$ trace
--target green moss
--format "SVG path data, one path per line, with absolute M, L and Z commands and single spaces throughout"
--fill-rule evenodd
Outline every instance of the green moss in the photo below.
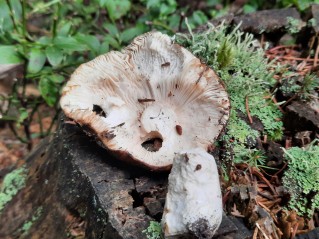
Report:
M 26 171 L 25 167 L 21 167 L 11 172 L 6 175 L 1 186 L 0 193 L 0 212 L 2 211 L 5 206 L 18 192 L 21 189 L 26 186 L 27 169 Z
M 219 66 L 221 69 L 229 65 L 230 65 L 232 58 L 233 60 L 233 55 L 232 48 L 228 41 L 228 39 L 225 39 L 223 43 L 222 43 L 217 52 L 217 61 L 219 64 Z
M 40 218 L 43 212 L 43 208 L 42 207 L 38 207 L 35 212 L 31 219 L 25 222 L 20 230 L 24 235 L 28 234 L 28 233 L 30 229 L 34 223 L 35 222 Z
M 274 140 L 279 140 L 282 136 L 282 129 L 283 125 L 281 119 L 282 115 L 278 108 L 271 100 L 272 94 L 270 90 L 276 82 L 273 77 L 276 72 L 280 70 L 273 62 L 268 62 L 264 55 L 264 51 L 261 47 L 256 47 L 256 42 L 252 34 L 246 34 L 238 30 L 238 27 L 232 30 L 222 24 L 216 27 L 211 25 L 207 31 L 199 33 L 192 33 L 190 30 L 190 35 L 180 34 L 176 34 L 176 42 L 187 48 L 194 54 L 216 71 L 225 85 L 231 101 L 231 111 L 226 133 L 222 139 L 226 144 L 227 148 L 235 153 L 229 153 L 226 157 L 240 161 L 246 161 L 252 158 L 258 158 L 260 164 L 265 160 L 261 151 L 254 149 L 250 142 L 255 142 L 257 137 L 263 134 Z M 248 102 L 249 112 L 252 117 L 254 116 L 262 122 L 264 130 L 260 132 L 252 129 L 248 123 L 247 104 Z
M 288 170 L 286 170 L 283 179 L 283 184 L 286 189 L 290 195 L 289 208 L 295 210 L 298 214 L 302 215 L 306 215 L 310 217 L 313 215 L 315 209 L 319 209 L 319 146 L 314 146 L 314 141 L 307 149 L 303 148 L 293 147 L 287 150 L 284 149 L 285 154 L 288 164 Z

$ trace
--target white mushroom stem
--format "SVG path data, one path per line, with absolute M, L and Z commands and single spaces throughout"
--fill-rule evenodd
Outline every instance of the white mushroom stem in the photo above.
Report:
M 169 176 L 169 183 L 165 206 L 162 221 L 163 230 L 166 238 L 173 238 L 177 236 L 190 234 L 194 235 L 198 238 L 211 238 L 220 225 L 222 218 L 222 199 L 218 173 L 216 163 L 214 157 L 201 148 L 198 148 L 186 151 L 177 154 L 174 159 L 172 170 Z

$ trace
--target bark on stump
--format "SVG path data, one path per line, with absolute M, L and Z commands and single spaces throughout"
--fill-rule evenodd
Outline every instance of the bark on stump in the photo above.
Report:
M 71 215 L 82 219 L 85 224 L 85 238 L 134 238 L 139 239 L 147 237 L 142 231 L 148 227 L 150 222 L 161 218 L 167 189 L 167 173 L 153 173 L 116 160 L 104 149 L 98 146 L 93 138 L 86 136 L 81 129 L 74 125 L 65 123 L 63 117 L 56 133 L 42 142 L 27 158 L 24 166 L 27 170 L 26 184 L 0 211 L 0 238 L 74 238 L 69 236 Z M 233 221 L 225 216 L 218 232 L 219 235 L 232 233 L 232 238 L 245 238 L 250 232 L 243 230 L 238 230 Z

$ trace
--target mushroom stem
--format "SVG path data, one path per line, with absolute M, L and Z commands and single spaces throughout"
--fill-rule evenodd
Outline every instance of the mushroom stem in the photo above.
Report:
M 166 238 L 177 238 L 181 236 L 193 235 L 199 238 L 211 238 L 220 225 L 222 218 L 222 199 L 218 173 L 216 163 L 214 157 L 201 148 L 191 149 L 180 153 L 175 156 L 171 173 L 169 176 L 169 183 L 165 206 L 162 221 L 163 230 Z

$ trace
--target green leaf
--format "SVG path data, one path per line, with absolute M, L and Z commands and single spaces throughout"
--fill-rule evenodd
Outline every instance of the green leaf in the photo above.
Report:
M 62 75 L 54 74 L 50 76 L 49 75 L 49 79 L 54 83 L 59 84 L 63 83 L 65 79 Z
M 3 29 L 5 31 L 11 30 L 13 28 L 13 24 L 12 20 L 10 16 L 10 10 L 6 2 L 7 1 L 0 1 L 0 29 Z
M 103 42 L 101 45 L 100 49 L 99 50 L 98 54 L 104 54 L 108 52 L 109 50 L 109 43 L 107 42 Z
M 309 7 L 312 2 L 313 1 L 305 0 L 297 0 L 297 6 L 299 9 L 299 10 L 303 11 L 307 8 Z
M 61 29 L 60 27 L 57 33 L 60 36 L 67 36 L 70 32 L 72 26 L 72 22 L 68 21 L 67 22 L 63 21 L 60 24 L 62 25 Z
M 19 117 L 17 121 L 17 125 L 20 126 L 23 122 L 24 120 L 28 118 L 28 112 L 26 108 L 19 108 Z
M 176 10 L 177 5 L 175 1 L 172 1 L 169 5 L 165 4 L 161 4 L 160 7 L 160 17 L 165 18 L 170 14 L 174 13 Z
M 87 45 L 88 48 L 96 53 L 98 52 L 100 47 L 100 43 L 96 36 L 91 35 L 79 34 L 75 36 L 75 39 L 79 42 L 84 44 Z
M 119 33 L 119 32 L 115 24 L 108 23 L 104 23 L 103 26 L 113 37 L 117 36 Z
M 111 1 L 106 1 L 105 4 L 106 7 L 110 18 L 113 22 L 114 21 L 120 18 L 126 14 L 130 9 L 131 8 L 131 4 L 129 0 L 113 0 Z
M 57 4 L 61 2 L 61 0 L 52 0 L 47 2 L 42 1 L 36 2 L 37 3 L 33 4 L 33 8 L 32 13 L 47 13 L 50 8 L 52 8 L 52 5 Z
M 60 64 L 62 61 L 63 57 L 63 53 L 59 48 L 52 46 L 48 46 L 45 51 L 45 53 L 47 57 L 49 62 L 52 66 L 56 66 Z
M 20 2 L 22 1 L 19 0 L 11 0 L 9 1 L 11 6 L 12 6 L 12 11 L 14 19 L 15 17 L 16 22 L 17 22 L 21 21 L 22 15 L 22 7 Z
M 52 38 L 51 38 L 47 36 L 43 36 L 39 38 L 37 42 L 44 45 L 48 45 L 48 44 L 52 43 Z
M 56 102 L 58 98 L 58 88 L 54 82 L 53 79 L 52 75 L 48 75 L 50 76 L 42 76 L 39 82 L 39 86 L 38 87 L 41 94 L 44 99 L 48 105 L 52 107 Z
M 69 36 L 70 37 L 59 36 L 55 38 L 54 37 L 53 43 L 56 47 L 66 52 L 83 51 L 87 50 L 88 49 L 84 44 L 79 42 L 73 37 Z
M 193 15 L 192 16 L 193 21 L 198 25 L 201 25 L 207 23 L 208 19 L 205 14 L 201 11 L 194 11 Z
M 27 68 L 28 73 L 36 73 L 40 71 L 43 67 L 44 65 L 46 60 L 46 56 L 43 50 L 35 48 L 33 48 L 30 53 L 29 60 Z
M 108 35 L 104 38 L 104 42 L 108 42 L 110 46 L 111 45 L 113 48 L 117 49 L 120 49 L 121 47 L 119 43 L 116 39 L 109 35 Z
M 64 77 L 60 75 L 56 74 L 52 74 L 54 75 L 49 76 L 50 79 L 53 83 L 60 84 L 64 82 Z
M 249 13 L 254 12 L 257 10 L 256 6 L 250 5 L 251 4 L 246 4 L 243 6 L 243 10 L 245 14 Z
M 168 18 L 169 26 L 171 29 L 175 29 L 177 30 L 179 26 L 181 18 L 181 16 L 177 15 L 174 14 L 174 15 L 169 16 Z
M 157 8 L 159 7 L 161 2 L 159 1 L 161 0 L 148 0 L 147 3 L 146 8 L 147 6 L 147 9 L 158 7 Z
M 9 45 L 2 45 L 4 46 L 0 46 L 0 64 L 17 64 L 23 62 L 23 60 L 19 55 L 17 51 L 15 46 Z
M 144 33 L 144 29 L 142 25 L 140 25 L 135 27 L 129 28 L 125 30 L 121 33 L 120 38 L 122 41 L 126 43 L 130 41 L 135 37 L 143 33 Z
M 98 0 L 98 2 L 101 7 L 105 6 L 108 0 Z

